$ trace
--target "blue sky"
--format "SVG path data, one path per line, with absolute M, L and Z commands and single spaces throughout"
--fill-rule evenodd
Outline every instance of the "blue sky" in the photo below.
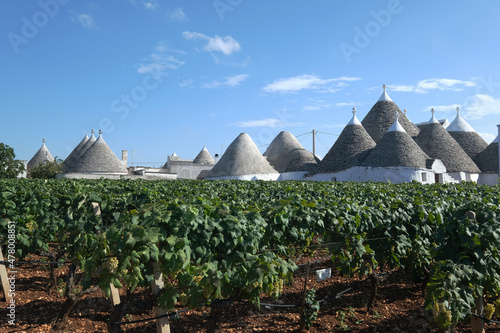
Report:
M 88 132 L 102 128 L 105 140 L 119 157 L 122 149 L 129 150 L 129 165 L 161 166 L 174 151 L 182 158 L 193 159 L 205 145 L 212 154 L 220 153 L 242 132 L 248 132 L 262 152 L 280 131 L 287 130 L 296 135 L 306 149 L 312 150 L 312 129 L 317 130 L 317 155 L 324 156 L 352 115 L 351 110 L 356 107 L 360 121 L 382 94 L 382 84 L 387 84 L 388 94 L 401 109 L 407 109 L 409 119 L 416 123 L 430 120 L 430 107 L 436 108 L 436 118 L 453 120 L 460 105 L 462 117 L 489 142 L 495 138 L 500 120 L 500 2 L 386 0 L 382 1 L 217 0 L 199 1 L 110 0 L 106 1 L 46 0 L 0 0 L 0 48 L 3 65 L 0 70 L 0 106 L 2 116 L 0 141 L 13 147 L 19 159 L 29 160 L 40 147 L 44 137 L 52 154 L 64 159 Z

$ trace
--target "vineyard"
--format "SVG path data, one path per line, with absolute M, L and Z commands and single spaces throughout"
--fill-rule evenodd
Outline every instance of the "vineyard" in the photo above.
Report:
M 118 332 L 126 328 L 115 323 L 127 321 L 127 299 L 155 285 L 153 301 L 158 314 L 170 314 L 209 305 L 212 312 L 204 325 L 207 331 L 216 331 L 222 303 L 247 302 L 258 310 L 263 297 L 278 302 L 284 289 L 293 285 L 297 270 L 308 273 L 312 263 L 298 263 L 301 257 L 319 256 L 341 276 L 354 281 L 365 280 L 372 294 L 367 305 L 369 313 L 377 313 L 373 306 L 380 277 L 395 271 L 408 277 L 425 294 L 425 306 L 440 329 L 449 330 L 464 320 L 494 325 L 500 318 L 500 186 L 480 186 L 473 183 L 424 185 L 418 183 L 400 184 L 370 183 L 290 182 L 75 180 L 40 181 L 22 179 L 18 180 L 0 180 L 0 241 L 7 268 L 35 255 L 50 268 L 51 276 L 47 291 L 58 287 L 56 272 L 63 263 L 67 268 L 66 299 L 52 328 L 62 331 L 80 298 L 99 289 L 108 297 L 113 296 L 114 288 L 127 289 L 120 304 L 115 305 L 108 319 L 108 331 Z M 317 317 L 321 299 L 305 282 L 299 300 L 300 325 L 307 330 Z

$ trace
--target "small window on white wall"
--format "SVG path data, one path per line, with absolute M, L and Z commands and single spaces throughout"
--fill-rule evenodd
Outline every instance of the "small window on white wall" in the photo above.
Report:
M 422 172 L 421 176 L 422 178 L 422 182 L 426 182 L 427 180 L 427 173 L 423 172 Z

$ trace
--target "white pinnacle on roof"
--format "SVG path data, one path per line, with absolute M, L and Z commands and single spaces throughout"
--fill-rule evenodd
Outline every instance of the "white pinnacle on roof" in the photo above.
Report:
M 214 159 L 210 154 L 207 149 L 205 145 L 203 148 L 193 161 L 193 163 L 198 164 L 213 164 L 215 163 Z
M 396 112 L 396 119 L 392 126 L 388 129 L 388 132 L 396 131 L 401 132 L 406 132 L 404 128 L 403 128 L 399 122 L 399 114 L 400 113 Z
M 429 124 L 432 123 L 440 123 L 435 117 L 435 112 L 434 108 L 431 108 L 432 117 L 431 118 L 428 122 Z
M 355 107 L 353 107 L 352 111 L 353 115 L 352 119 L 350 121 L 347 125 L 361 125 L 361 122 L 357 119 L 356 115 L 356 111 L 357 112 Z
M 71 170 L 73 172 L 99 172 L 122 173 L 127 173 L 126 165 L 120 160 L 118 158 L 104 140 L 102 135 L 102 131 L 99 129 L 99 138 L 85 152 Z
M 383 88 L 383 92 L 381 96 L 378 101 L 392 101 L 392 100 L 388 95 L 386 91 L 386 87 L 387 87 L 384 83 Z
M 89 149 L 96 140 L 96 138 L 94 134 L 95 133 L 93 129 L 91 131 L 91 136 L 85 143 L 82 147 L 80 151 L 80 157 Z M 73 165 L 77 163 L 79 161 L 75 160 L 73 163 Z
M 475 132 L 475 130 L 461 117 L 460 112 L 460 108 L 458 107 L 456 108 L 457 114 L 457 115 L 453 122 L 447 127 L 447 131 L 452 132 Z
M 27 169 L 30 170 L 46 161 L 51 161 L 49 162 L 55 161 L 53 157 L 50 153 L 48 149 L 45 144 L 45 139 L 43 139 L 43 142 L 42 146 L 27 164 Z

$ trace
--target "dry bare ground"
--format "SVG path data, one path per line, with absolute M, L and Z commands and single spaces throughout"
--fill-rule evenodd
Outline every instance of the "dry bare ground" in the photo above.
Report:
M 336 271 L 332 262 L 328 260 L 311 266 L 311 273 L 308 277 L 307 289 L 313 288 L 317 289 L 317 299 L 330 298 L 320 304 L 320 312 L 308 332 L 440 332 L 432 322 L 432 317 L 423 309 L 424 301 L 421 291 L 421 285 L 415 283 L 402 271 L 391 272 L 380 282 L 373 312 L 368 312 L 366 307 L 371 292 L 370 281 L 360 282 L 360 278 L 342 276 Z M 260 310 L 248 303 L 237 301 L 219 303 L 220 314 L 215 320 L 211 315 L 211 307 L 205 306 L 184 312 L 177 318 L 171 320 L 171 332 L 206 332 L 211 323 L 216 325 L 215 332 L 299 332 L 300 322 L 300 308 L 303 296 L 305 268 L 300 268 L 295 275 L 293 286 L 285 286 L 283 293 L 278 300 L 264 295 L 261 302 L 282 305 L 298 305 L 294 308 L 262 306 Z M 16 279 L 16 292 L 15 325 L 9 325 L 6 308 L 5 298 L 1 297 L 0 332 L 49 332 L 65 301 L 64 290 L 68 267 L 64 265 L 57 270 L 59 284 L 58 291 L 48 294 L 46 289 L 49 284 L 49 269 L 45 266 L 29 264 L 20 266 Z M 110 301 L 99 291 L 84 296 L 76 305 L 65 327 L 65 332 L 107 332 L 107 324 L 112 309 Z M 132 321 L 154 317 L 152 298 L 148 289 L 136 290 L 122 321 Z M 156 332 L 155 321 L 146 321 L 140 323 L 121 325 L 123 332 Z M 315 270 L 332 267 L 332 278 L 319 282 L 314 274 Z M 470 332 L 469 322 L 462 322 L 455 328 L 456 332 Z M 301 258 L 300 263 L 317 260 L 313 256 Z M 487 325 L 487 332 L 499 331 L 500 327 Z M 334 296 L 350 288 L 353 288 L 338 298 Z M 119 290 L 123 300 L 126 295 L 126 290 Z

